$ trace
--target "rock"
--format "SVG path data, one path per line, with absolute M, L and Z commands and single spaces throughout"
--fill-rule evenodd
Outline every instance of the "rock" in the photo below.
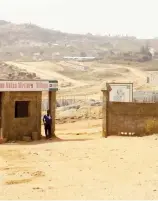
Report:
M 74 109 L 78 110 L 80 107 L 80 105 L 70 105 L 68 106 L 61 107 L 57 110 L 60 111 L 64 111 Z
M 26 72 L 21 72 L 23 71 L 19 72 L 19 76 L 25 76 L 26 74 Z
M 36 77 L 36 73 L 32 73 L 32 76 L 35 77 Z
M 86 103 L 91 106 L 102 106 L 102 102 L 100 101 L 98 101 L 91 99 L 86 102 Z
M 73 99 L 61 99 L 57 101 L 57 106 L 60 107 L 64 106 L 73 105 L 75 103 L 75 99 L 71 98 Z
M 96 101 L 98 102 L 91 103 L 91 106 L 102 106 L 102 102 L 100 101 Z
M 1 72 L 0 79 L 4 79 L 2 80 L 8 79 L 12 80 L 23 79 L 41 79 L 35 75 L 37 74 L 35 73 L 28 73 L 27 70 L 23 69 L 20 69 L 13 65 L 9 65 L 5 63 L 0 63 Z
M 12 77 L 12 74 L 10 73 L 9 72 L 8 77 Z

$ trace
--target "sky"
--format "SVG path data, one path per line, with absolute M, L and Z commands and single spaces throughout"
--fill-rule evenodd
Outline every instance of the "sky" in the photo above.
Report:
M 36 24 L 45 28 L 49 28 L 66 32 L 73 33 L 88 33 L 99 34 L 103 35 L 108 34 L 115 35 L 120 34 L 132 36 L 135 36 L 139 38 L 149 38 L 158 37 L 158 24 L 157 26 L 158 12 L 157 10 L 158 6 L 158 0 L 0 0 L 0 19 L 17 23 L 31 23 Z

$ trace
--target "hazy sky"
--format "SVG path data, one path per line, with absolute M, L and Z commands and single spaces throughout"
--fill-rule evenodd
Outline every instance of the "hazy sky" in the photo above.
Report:
M 63 31 L 67 32 L 78 33 L 86 33 L 90 32 L 96 34 L 96 33 L 103 34 L 123 34 L 134 35 L 138 37 L 145 38 L 158 37 L 158 26 L 157 22 L 158 18 L 158 0 L 0 0 L 0 19 L 14 22 L 19 23 L 29 22 L 48 28 L 52 28 Z

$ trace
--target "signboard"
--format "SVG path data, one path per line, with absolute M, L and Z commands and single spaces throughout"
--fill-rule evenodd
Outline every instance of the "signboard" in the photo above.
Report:
M 50 80 L 35 80 L 31 81 L 27 80 L 26 82 L 26 80 L 22 81 L 21 80 L 17 81 L 19 80 L 13 81 L 14 80 L 8 81 L 10 80 L 4 81 L 6 80 L 0 80 L 0 90 L 1 92 L 6 91 L 49 91 L 58 90 L 58 81 L 54 80 L 48 81 Z
M 110 101 L 121 102 L 133 102 L 133 84 L 131 83 L 108 83 L 110 92 L 110 98 L 109 96 Z

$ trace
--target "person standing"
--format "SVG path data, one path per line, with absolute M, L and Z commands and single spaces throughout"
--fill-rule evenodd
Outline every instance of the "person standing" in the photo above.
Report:
M 52 118 L 50 114 L 50 112 L 51 111 L 47 110 L 47 114 L 45 115 L 44 115 L 43 119 L 45 134 L 46 138 L 48 139 L 52 137 L 51 134 L 51 130 Z

